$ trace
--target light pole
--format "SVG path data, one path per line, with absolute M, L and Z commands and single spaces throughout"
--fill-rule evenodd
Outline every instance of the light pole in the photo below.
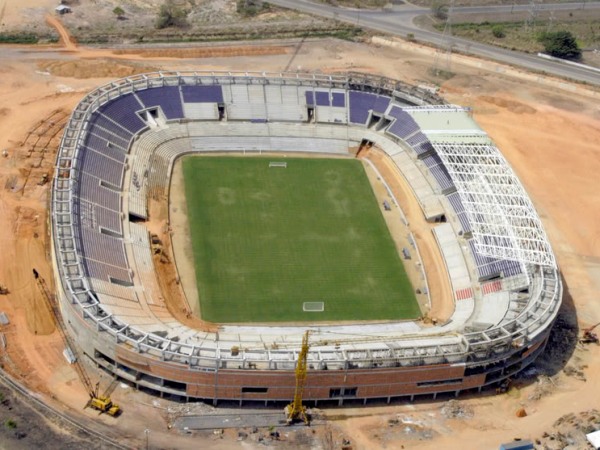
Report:
M 149 438 L 148 436 L 150 431 L 149 429 L 145 429 L 144 432 L 145 433 L 146 447 L 145 445 L 146 450 L 150 449 L 149 448 Z

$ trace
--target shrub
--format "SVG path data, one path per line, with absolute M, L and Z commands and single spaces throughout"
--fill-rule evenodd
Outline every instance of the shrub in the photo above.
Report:
M 114 8 L 112 12 L 116 15 L 118 19 L 123 19 L 125 15 L 125 11 L 119 6 L 118 6 Z
M 444 21 L 448 19 L 448 6 L 441 0 L 436 0 L 432 3 L 431 7 L 431 11 L 434 17 L 437 19 Z
M 166 0 L 160 7 L 155 25 L 157 29 L 162 29 L 170 27 L 182 27 L 187 25 L 187 17 L 190 12 L 180 6 L 177 5 L 174 0 Z
M 545 32 L 538 37 L 538 41 L 544 45 L 545 52 L 556 57 L 566 59 L 579 59 L 581 55 L 581 50 L 575 38 L 571 32 L 562 30 L 563 31 Z
M 36 44 L 39 40 L 38 36 L 34 34 L 28 33 L 8 34 L 0 33 L 0 43 L 5 44 Z
M 270 8 L 269 4 L 260 0 L 237 0 L 236 5 L 236 9 L 239 14 L 245 17 L 252 17 Z
M 504 26 L 500 24 L 496 24 L 498 25 L 494 25 L 491 30 L 494 37 L 499 38 L 504 38 L 506 35 Z
M 5 422 L 5 426 L 10 429 L 15 429 L 17 426 L 17 422 L 12 419 L 7 419 Z

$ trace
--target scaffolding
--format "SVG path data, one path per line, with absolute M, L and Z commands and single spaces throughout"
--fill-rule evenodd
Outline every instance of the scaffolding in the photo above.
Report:
M 491 257 L 556 268 L 556 261 L 542 224 L 525 190 L 508 163 L 496 147 L 488 144 L 470 143 L 448 143 L 438 142 L 433 145 L 453 180 L 472 226 L 472 230 L 478 252 Z

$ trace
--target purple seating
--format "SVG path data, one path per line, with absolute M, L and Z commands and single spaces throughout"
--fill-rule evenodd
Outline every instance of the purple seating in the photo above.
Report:
M 207 85 L 199 85 L 197 86 L 182 86 L 181 89 L 182 96 L 185 103 L 223 103 L 223 95 L 221 86 Z
M 387 130 L 390 133 L 396 136 L 401 139 L 405 139 L 412 134 L 418 131 L 419 127 L 412 117 L 404 111 L 399 107 L 393 107 L 388 114 L 396 119 L 392 124 Z
M 89 277 L 99 279 L 105 281 L 118 280 L 127 283 L 132 283 L 132 280 L 126 267 L 119 267 L 90 259 L 88 258 L 83 258 L 84 267 Z
M 123 163 L 112 159 L 94 151 L 89 149 L 85 151 L 80 151 L 81 159 L 81 169 L 88 174 L 96 176 L 116 187 L 121 187 L 123 175 L 124 167 Z
M 476 248 L 474 239 L 468 240 L 468 242 L 476 264 L 480 280 L 493 278 L 501 276 L 506 277 L 517 275 L 523 272 L 520 263 L 516 261 L 504 260 L 486 256 L 479 253 Z
M 443 163 L 437 154 L 434 154 L 426 157 L 422 160 L 428 168 L 438 183 L 442 190 L 447 190 L 453 188 L 454 184 Z
M 316 91 L 315 93 L 316 105 L 319 106 L 331 106 L 329 92 L 327 91 Z
M 312 91 L 306 91 L 305 93 L 305 97 L 307 106 L 314 106 L 315 104 L 315 99 L 314 92 Z
M 454 192 L 446 196 L 448 199 L 457 216 L 462 228 L 463 232 L 468 232 L 472 231 L 471 225 L 468 217 L 464 208 L 462 201 L 458 192 Z
M 126 94 L 100 107 L 98 111 L 100 113 L 107 117 L 127 130 L 132 134 L 135 134 L 146 126 L 144 122 L 139 117 L 136 112 L 137 111 L 144 107 L 142 106 L 133 94 Z
M 339 93 L 336 92 L 332 93 L 332 106 L 337 107 L 345 107 L 345 94 L 343 93 Z
M 97 225 L 100 227 L 111 230 L 117 233 L 122 234 L 122 224 L 119 213 L 96 205 L 94 208 L 94 212 L 96 220 Z
M 381 114 L 383 114 L 386 112 L 391 100 L 389 97 L 385 96 L 378 96 L 373 106 L 373 112 Z
M 369 116 L 369 112 L 373 107 L 377 99 L 376 94 L 354 91 L 349 91 L 349 109 L 350 107 L 349 117 L 350 123 L 361 124 L 366 124 Z
M 167 119 L 179 119 L 184 117 L 183 108 L 180 94 L 179 87 L 175 86 L 166 86 L 164 87 L 137 91 L 136 94 L 143 104 L 148 108 L 155 106 L 160 106 Z
M 100 137 L 95 134 L 88 133 L 84 144 L 86 148 L 90 149 L 123 163 L 126 158 L 125 149 L 119 145 L 113 142 L 119 140 L 114 138 L 110 140 Z M 97 127 L 94 131 L 100 130 Z
M 96 113 L 92 118 L 90 124 L 90 128 L 95 134 L 102 133 L 115 136 L 122 141 L 126 143 L 127 147 L 132 137 L 132 133 L 120 126 L 116 123 L 108 118 L 100 114 Z
M 80 172 L 78 179 L 79 184 L 76 190 L 77 195 L 82 199 L 115 211 L 120 211 L 120 194 L 112 190 L 106 188 L 100 185 L 100 179 L 85 172 Z

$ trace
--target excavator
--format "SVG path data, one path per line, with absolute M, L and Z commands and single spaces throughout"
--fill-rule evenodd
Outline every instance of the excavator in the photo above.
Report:
M 290 425 L 301 421 L 308 425 L 310 424 L 310 417 L 307 413 L 306 408 L 302 403 L 303 399 L 303 394 L 307 373 L 307 360 L 308 352 L 310 347 L 309 342 L 309 336 L 310 332 L 308 329 L 303 336 L 301 349 L 295 369 L 296 382 L 294 398 L 291 404 L 287 405 L 284 410 L 287 424 Z
M 590 327 L 583 330 L 583 332 L 582 336 L 579 340 L 579 343 L 584 344 L 588 344 L 592 343 L 599 344 L 600 340 L 598 336 L 593 330 L 600 325 L 600 321 L 594 325 Z
M 45 301 L 46 306 L 52 314 L 57 328 L 67 349 L 73 354 L 73 366 L 90 397 L 84 408 L 90 407 L 100 412 L 100 414 L 105 413 L 114 417 L 120 415 L 121 411 L 120 407 L 112 401 L 109 395 L 109 390 L 117 383 L 113 382 L 105 394 L 99 394 L 99 382 L 93 385 L 87 373 L 76 352 L 76 348 L 73 344 L 71 337 L 67 333 L 61 314 L 45 281 L 36 269 L 33 269 L 33 275 Z

